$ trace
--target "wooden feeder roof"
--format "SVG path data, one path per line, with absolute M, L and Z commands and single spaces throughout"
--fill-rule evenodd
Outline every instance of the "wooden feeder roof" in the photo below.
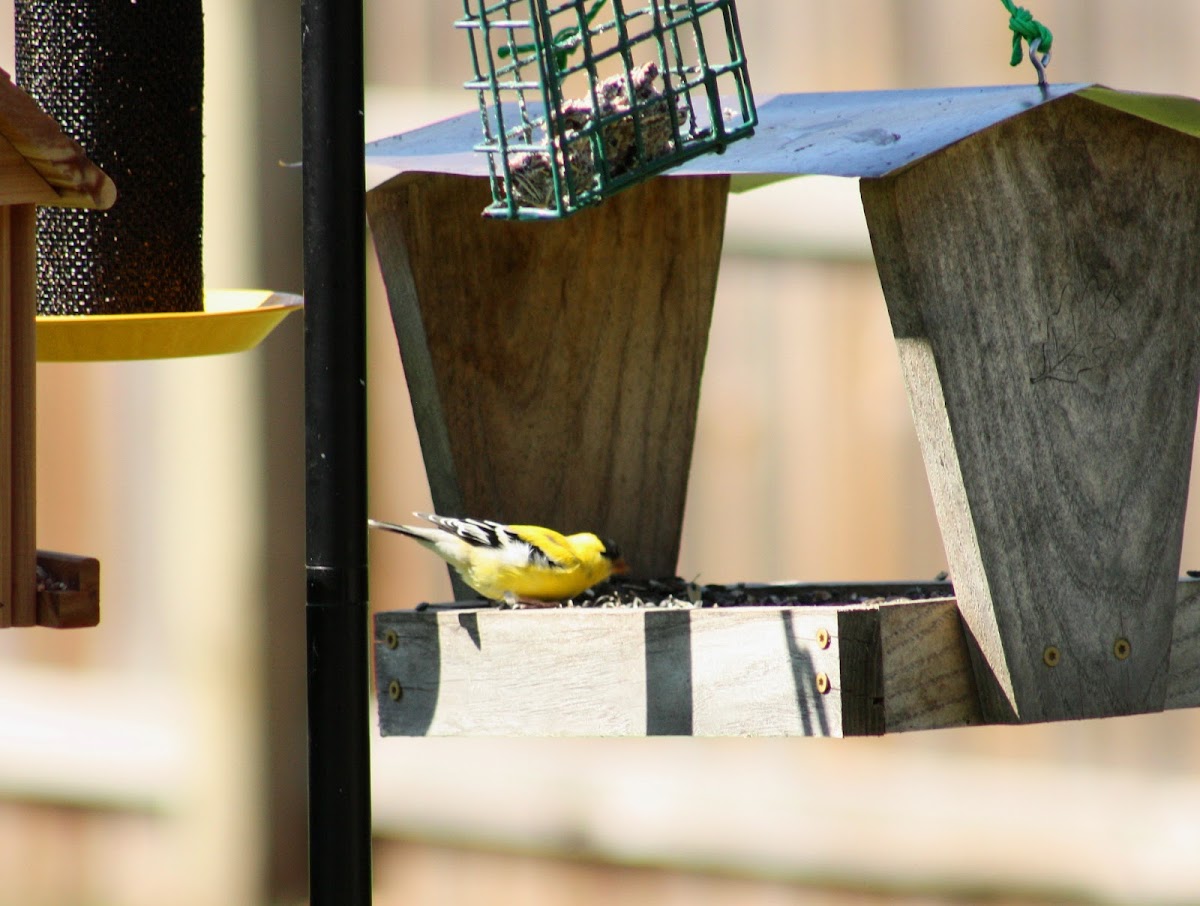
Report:
M 733 175 L 735 189 L 751 188 L 772 177 L 803 175 L 883 177 L 1001 122 L 1069 96 L 1076 96 L 1200 138 L 1200 101 L 1182 97 L 1119 91 L 1091 83 L 1053 85 L 1044 93 L 1036 86 L 1013 86 L 773 95 L 758 104 L 760 122 L 753 137 L 732 145 L 723 153 L 703 155 L 670 172 L 681 175 Z M 366 162 L 401 171 L 420 171 L 472 176 L 488 176 L 485 156 L 472 151 L 480 136 L 479 114 L 475 111 L 368 144 Z
M 78 143 L 64 133 L 54 119 L 40 108 L 32 98 L 13 83 L 9 74 L 0 68 L 0 204 L 30 203 L 53 206 L 106 209 L 116 201 L 116 189 L 111 179 L 98 167 L 89 160 Z

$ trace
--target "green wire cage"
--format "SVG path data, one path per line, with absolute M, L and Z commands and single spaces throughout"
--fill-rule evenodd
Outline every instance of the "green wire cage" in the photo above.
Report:
M 757 122 L 734 0 L 659 0 L 627 10 L 624 0 L 464 0 L 464 17 L 455 24 L 467 32 L 475 77 L 464 86 L 478 93 L 484 139 L 475 148 L 487 154 L 494 202 L 483 212 L 488 216 L 515 219 L 560 218 L 700 154 L 722 150 L 731 142 L 751 135 Z

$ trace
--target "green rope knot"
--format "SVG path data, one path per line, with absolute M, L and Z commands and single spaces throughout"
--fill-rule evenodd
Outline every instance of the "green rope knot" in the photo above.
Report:
M 1034 18 L 1026 8 L 1016 6 L 1011 0 L 1001 0 L 1010 15 L 1009 27 L 1013 34 L 1013 47 L 1010 65 L 1015 67 L 1021 63 L 1023 56 L 1022 39 L 1032 45 L 1034 41 L 1038 42 L 1038 52 L 1048 57 L 1053 41 L 1053 36 L 1050 30 Z

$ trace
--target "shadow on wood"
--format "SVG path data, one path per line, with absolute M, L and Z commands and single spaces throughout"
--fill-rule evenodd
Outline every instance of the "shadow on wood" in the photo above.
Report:
M 646 714 L 646 735 L 693 735 L 692 643 L 690 618 L 685 610 L 670 610 L 646 611 L 644 623 Z
M 394 668 L 386 678 L 377 673 L 376 684 L 381 735 L 392 735 L 402 732 L 408 735 L 427 735 L 431 728 L 439 699 L 442 671 L 442 663 L 438 623 L 414 611 L 413 618 L 391 624 L 376 620 L 374 641 L 377 651 L 389 653 L 389 661 Z M 398 724 L 396 717 L 403 715 L 403 724 Z

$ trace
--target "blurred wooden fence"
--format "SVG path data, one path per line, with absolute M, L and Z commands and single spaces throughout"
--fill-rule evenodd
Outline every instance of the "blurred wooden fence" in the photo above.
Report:
M 302 607 L 298 330 L 254 357 L 185 366 L 56 368 L 39 373 L 39 544 L 101 554 L 103 623 L 97 631 L 8 633 L 0 641 L 7 670 L 54 671 L 69 698 L 115 675 L 120 689 L 157 688 L 166 696 L 129 694 L 121 707 L 43 708 L 63 734 L 55 750 L 73 765 L 36 783 L 17 769 L 39 724 L 12 720 L 0 730 L 0 906 L 294 901 L 303 885 L 303 672 L 290 671 Z M 509 748 L 462 741 L 446 750 L 419 740 L 385 740 L 377 748 L 377 822 L 386 839 L 434 840 L 434 844 L 381 844 L 376 870 L 381 903 L 594 903 L 597 890 L 618 891 L 621 902 L 797 902 L 796 884 L 863 891 L 805 902 L 876 902 L 863 885 L 970 898 L 986 889 L 999 903 L 1081 896 L 1200 901 L 1192 865 L 1200 790 L 1200 716 L 1190 711 L 1146 718 L 924 734 L 882 740 L 702 743 L 661 746 L 580 741 Z M 831 239 L 854 214 L 852 200 L 805 201 L 781 186 L 734 202 L 703 391 L 680 572 L 706 580 L 922 578 L 944 568 L 941 548 L 875 275 L 859 238 Z M 1009 37 L 1000 0 L 741 0 L 740 9 L 755 90 L 765 93 L 1032 81 L 1031 69 L 1008 69 Z M 209 278 L 298 290 L 297 176 L 276 163 L 296 158 L 298 24 L 281 28 L 273 4 L 206 3 L 220 61 L 251 60 L 210 112 L 227 132 L 209 167 Z M 1200 5 L 1189 0 L 1037 0 L 1033 12 L 1056 31 L 1051 78 L 1200 96 Z M 366 4 L 373 136 L 468 107 L 462 37 L 450 25 L 462 7 L 452 0 Z M 386 518 L 430 504 L 395 345 L 377 277 L 373 277 L 371 307 L 372 513 Z M 449 596 L 444 570 L 415 546 L 372 540 L 373 604 L 388 608 Z M 103 732 L 130 740 L 149 727 L 165 733 L 162 752 L 133 762 L 160 766 L 136 794 L 105 795 L 119 779 L 88 751 Z M 673 865 L 672 881 L 602 867 L 483 855 L 461 862 L 454 845 L 501 851 L 513 846 L 561 857 Z M 711 869 L 777 879 L 754 889 L 677 873 Z M 1183 566 L 1200 566 L 1200 506 L 1192 504 Z M 744 855 L 770 829 L 786 838 L 769 861 Z M 1129 837 L 1089 848 L 1088 820 Z M 984 823 L 1005 817 L 1011 847 L 1000 847 Z M 0 696 L 19 703 L 18 683 L 5 684 Z

